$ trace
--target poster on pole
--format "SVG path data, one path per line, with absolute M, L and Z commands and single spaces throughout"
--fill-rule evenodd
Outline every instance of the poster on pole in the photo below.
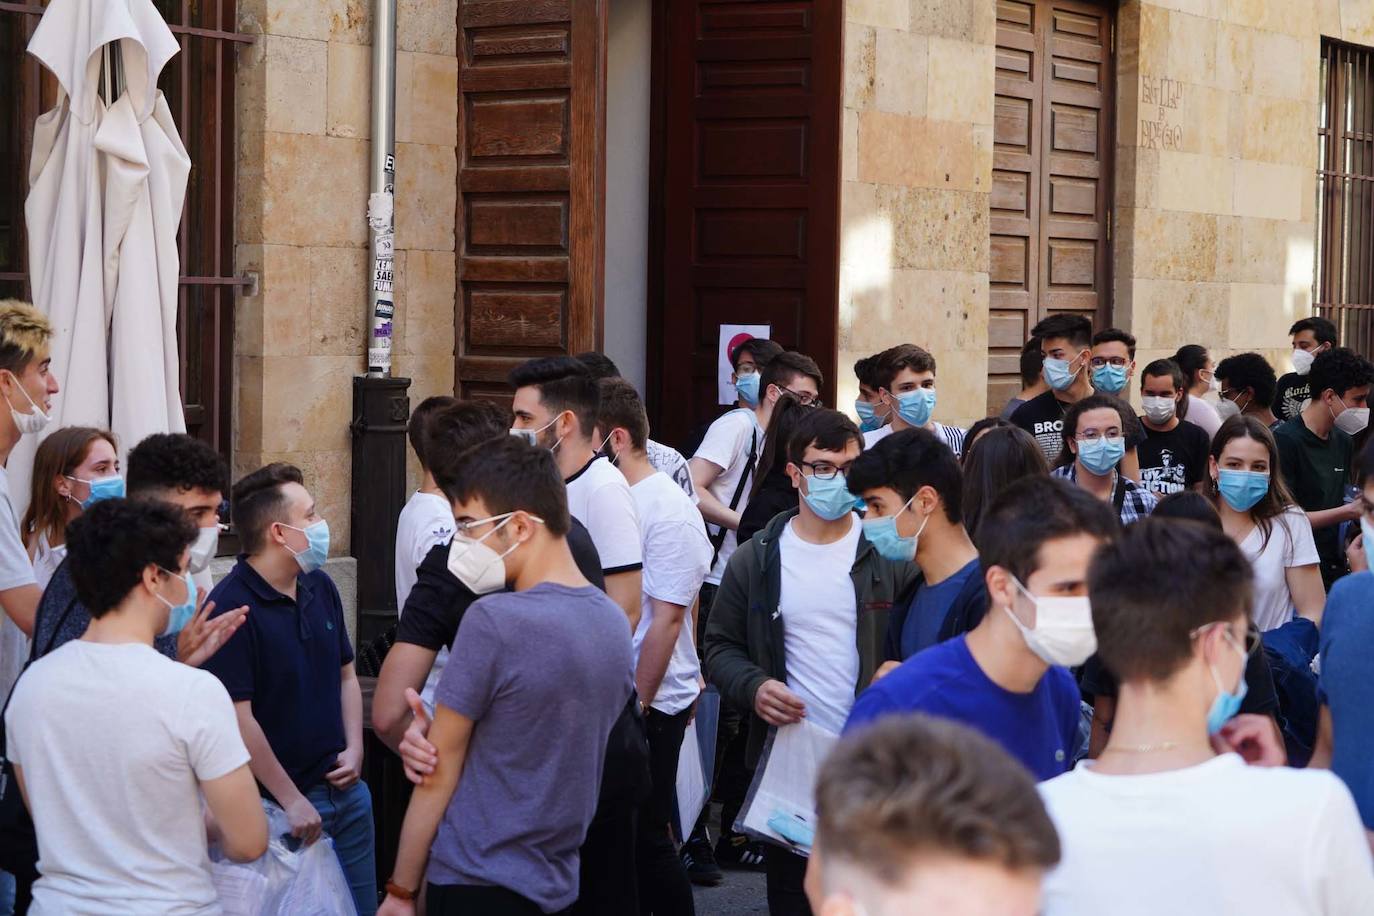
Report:
M 771 334 L 771 325 L 720 324 L 718 370 L 718 404 L 723 405 L 734 404 L 737 398 L 734 386 L 731 380 L 733 369 L 731 354 L 738 345 L 752 338 L 768 338 Z

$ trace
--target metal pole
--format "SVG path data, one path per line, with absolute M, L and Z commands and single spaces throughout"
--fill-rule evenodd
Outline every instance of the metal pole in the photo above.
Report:
M 386 378 L 391 376 L 395 273 L 394 268 L 395 108 L 396 0 L 375 0 L 373 27 L 371 155 L 368 219 L 370 228 L 371 258 L 368 285 L 368 315 L 369 333 L 367 355 L 369 377 Z

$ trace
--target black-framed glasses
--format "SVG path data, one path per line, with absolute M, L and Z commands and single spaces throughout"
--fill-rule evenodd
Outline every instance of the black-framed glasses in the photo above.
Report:
M 851 466 L 838 467 L 828 462 L 810 462 L 804 461 L 800 464 L 806 468 L 810 468 L 814 477 L 821 480 L 828 480 L 833 479 L 838 475 L 846 478 Z
M 798 391 L 785 387 L 781 390 L 797 399 L 800 404 L 805 407 L 818 407 L 822 405 L 818 395 L 807 392 Z
M 1129 363 L 1129 359 L 1118 357 L 1093 357 L 1090 361 L 1091 368 L 1103 368 L 1109 365 L 1116 368 L 1125 368 Z

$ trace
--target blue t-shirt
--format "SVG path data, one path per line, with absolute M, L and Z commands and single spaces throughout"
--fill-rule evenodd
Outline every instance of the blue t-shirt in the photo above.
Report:
M 907 659 L 938 642 L 940 631 L 952 605 L 971 576 L 981 572 L 980 560 L 976 558 L 962 568 L 938 584 L 932 585 L 922 583 L 917 590 L 909 612 L 903 623 L 900 646 L 902 659 Z
M 1059 775 L 1069 770 L 1077 743 L 1080 712 L 1078 691 L 1072 676 L 1064 667 L 1051 667 L 1029 694 L 1009 692 L 989 679 L 969 652 L 964 634 L 918 653 L 865 691 L 857 698 L 845 727 L 846 732 L 887 715 L 920 712 L 953 720 L 974 728 L 1000 744 L 1042 781 Z
M 1321 629 L 1321 663 L 1320 686 L 1331 715 L 1334 750 L 1331 769 L 1344 781 L 1355 798 L 1365 828 L 1374 830 L 1374 656 L 1369 652 L 1374 643 L 1374 573 L 1364 572 L 1344 577 L 1334 584 L 1327 601 Z
M 319 784 L 346 746 L 341 699 L 341 668 L 355 657 L 345 627 L 341 599 L 331 578 L 321 570 L 297 575 L 295 600 L 276 591 L 242 557 L 209 594 L 218 614 L 247 604 L 250 610 L 239 630 L 202 666 L 221 679 L 234 702 L 251 701 L 251 710 L 280 764 L 302 793 Z

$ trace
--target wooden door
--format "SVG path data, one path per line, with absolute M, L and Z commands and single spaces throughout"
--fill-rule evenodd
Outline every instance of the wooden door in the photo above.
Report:
M 1064 312 L 1086 313 L 1101 328 L 1110 317 L 1110 236 L 1113 148 L 1113 24 L 1111 6 L 1075 0 L 998 0 L 993 175 L 990 228 L 991 236 L 988 411 L 996 412 L 1020 389 L 1018 357 L 1031 326 L 1049 314 Z
M 578 352 L 598 348 L 603 285 L 606 0 L 461 0 L 458 7 L 459 42 L 458 189 L 456 220 L 457 275 L 455 389 L 459 396 L 508 400 L 507 373 L 530 357 Z
M 716 370 L 719 324 L 769 324 L 778 343 L 806 352 L 820 364 L 827 381 L 822 395 L 833 404 L 837 307 L 842 34 L 842 0 L 757 0 L 747 3 L 712 0 L 664 0 L 655 7 L 654 171 L 657 230 L 652 243 L 648 394 L 657 436 L 675 443 L 717 412 Z

